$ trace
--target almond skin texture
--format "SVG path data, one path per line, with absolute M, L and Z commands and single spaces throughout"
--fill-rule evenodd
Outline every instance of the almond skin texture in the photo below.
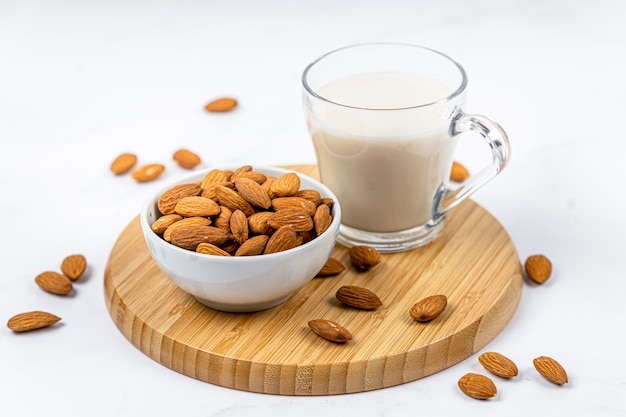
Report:
M 200 243 L 210 243 L 216 246 L 223 244 L 228 238 L 228 234 L 221 229 L 211 226 L 203 226 L 185 226 L 177 228 L 172 231 L 170 238 L 172 244 L 182 248 L 195 251 L 197 247 Z
M 297 234 L 291 227 L 287 226 L 283 226 L 278 228 L 274 234 L 270 237 L 266 245 L 264 250 L 264 254 L 267 254 L 279 252 L 294 248 L 297 244 Z
M 458 162 L 454 161 L 452 166 L 450 175 L 450 179 L 455 182 L 461 182 L 466 180 L 470 176 L 469 172 L 465 166 L 464 166 Z
M 87 265 L 86 259 L 83 255 L 79 254 L 70 255 L 63 259 L 61 266 L 61 270 L 65 276 L 74 281 L 80 278 L 86 269 Z
M 165 170 L 165 166 L 161 164 L 157 163 L 150 164 L 144 165 L 136 169 L 132 174 L 132 178 L 139 182 L 146 182 L 151 181 L 159 177 Z
M 549 357 L 545 356 L 541 356 L 533 359 L 533 364 L 537 371 L 543 376 L 551 382 L 558 385 L 562 385 L 568 383 L 568 377 L 566 372 L 564 368 L 555 360 Z
M 215 192 L 218 200 L 220 204 L 227 207 L 232 211 L 241 210 L 247 217 L 255 213 L 254 207 L 247 201 L 236 191 L 227 187 L 221 186 L 215 187 Z
M 252 205 L 260 208 L 267 209 L 273 204 L 267 192 L 259 183 L 249 178 L 242 177 L 235 180 L 235 186 L 242 197 Z
M 114 174 L 119 175 L 124 174 L 131 170 L 135 165 L 137 161 L 136 155 L 131 153 L 123 153 L 116 158 L 111 164 L 110 169 Z
M 35 281 L 42 289 L 48 292 L 59 295 L 65 295 L 69 294 L 72 290 L 72 284 L 71 280 L 67 277 L 63 275 L 53 271 L 45 271 L 36 276 Z
M 211 225 L 211 220 L 207 218 L 203 217 L 187 217 L 189 218 L 184 218 L 171 224 L 163 233 L 163 239 L 169 242 L 171 241 L 171 233 L 176 229 L 180 227 L 187 226 L 196 226 L 198 225 L 207 226 Z
M 183 217 L 177 214 L 169 214 L 159 217 L 151 226 L 151 230 L 157 234 L 162 235 L 169 226 L 178 221 L 183 219 Z
M 248 222 L 246 216 L 241 210 L 237 210 L 232 213 L 230 220 L 230 230 L 232 234 L 235 239 L 239 244 L 243 244 L 248 238 Z
M 311 330 L 323 338 L 330 341 L 338 343 L 345 343 L 353 339 L 352 335 L 346 328 L 335 322 L 324 319 L 316 319 L 308 322 L 308 325 Z
M 274 197 L 287 197 L 295 195 L 299 190 L 301 185 L 299 176 L 294 173 L 286 173 L 277 178 L 271 185 L 270 190 Z
M 181 167 L 185 169 L 192 169 L 201 163 L 201 159 L 198 155 L 191 151 L 186 149 L 179 149 L 173 154 L 173 158 L 176 163 Z
M 175 213 L 185 217 L 208 217 L 218 215 L 220 212 L 220 207 L 216 202 L 208 198 L 198 196 L 182 197 L 176 204 L 174 209 Z
M 275 229 L 285 226 L 291 227 L 294 231 L 299 232 L 311 230 L 314 226 L 312 217 L 302 210 L 295 208 L 286 208 L 276 211 L 268 220 L 268 225 Z
M 176 204 L 184 197 L 197 196 L 203 191 L 200 185 L 191 183 L 192 184 L 180 184 L 173 187 L 163 193 L 156 204 L 158 209 L 163 215 L 175 213 Z
M 497 376 L 504 378 L 512 378 L 518 375 L 518 369 L 516 365 L 512 360 L 501 354 L 496 352 L 485 352 L 478 357 L 479 363 L 487 370 Z
M 259 235 L 248 239 L 235 251 L 235 256 L 254 256 L 263 254 L 268 241 L 269 241 L 269 236 L 265 235 Z
M 379 251 L 371 247 L 367 246 L 355 246 L 349 249 L 349 255 L 353 266 L 360 271 L 364 271 L 373 268 L 381 262 L 381 256 Z
M 447 297 L 444 295 L 434 295 L 425 298 L 413 305 L 409 312 L 410 316 L 415 320 L 421 322 L 427 322 L 433 320 L 443 312 L 447 305 Z
M 471 398 L 485 400 L 494 397 L 497 393 L 497 388 L 491 379 L 483 375 L 472 373 L 467 373 L 458 380 L 458 385 L 462 392 L 471 397 Z
M 196 248 L 196 252 L 210 255 L 219 256 L 231 256 L 229 253 L 222 249 L 217 246 L 210 243 L 200 243 Z
M 381 306 L 382 302 L 376 294 L 368 289 L 358 286 L 347 285 L 339 288 L 336 292 L 335 297 L 344 304 L 356 308 L 366 310 L 374 310 Z
M 329 206 L 324 204 L 320 204 L 317 208 L 314 214 L 313 219 L 315 232 L 317 236 L 319 236 L 326 231 L 332 222 L 333 219 L 330 210 Z
M 237 100 L 231 97 L 224 97 L 218 98 L 213 100 L 205 105 L 205 110 L 209 112 L 227 112 L 233 110 L 238 104 Z
M 329 257 L 328 259 L 322 268 L 317 274 L 316 277 L 325 277 L 334 276 L 339 274 L 345 270 L 345 267 L 342 262 L 337 259 L 333 257 Z
M 25 332 L 47 327 L 61 320 L 61 318 L 48 312 L 38 311 L 33 311 L 29 312 L 21 313 L 10 318 L 7 324 L 8 328 L 16 332 Z
M 544 255 L 539 254 L 537 255 L 532 255 L 527 258 L 525 262 L 525 268 L 528 278 L 534 282 L 538 284 L 542 284 L 550 278 L 552 270 L 552 266 L 550 260 Z

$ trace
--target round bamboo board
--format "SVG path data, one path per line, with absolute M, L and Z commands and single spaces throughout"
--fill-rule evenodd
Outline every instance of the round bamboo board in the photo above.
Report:
M 346 270 L 338 276 L 314 279 L 280 306 L 256 313 L 224 313 L 205 307 L 173 284 L 154 263 L 145 244 L 137 217 L 124 229 L 111 251 L 104 277 L 106 303 L 114 323 L 133 345 L 160 364 L 190 377 L 217 385 L 253 392 L 289 395 L 323 395 L 359 392 L 383 388 L 416 380 L 445 369 L 469 357 L 488 344 L 506 326 L 518 306 L 522 291 L 522 270 L 515 248 L 504 228 L 486 211 L 469 199 L 450 213 L 443 233 L 430 244 L 409 252 L 382 255 L 383 262 L 370 271 L 358 272 L 350 266 L 346 247 L 337 245 L 332 255 L 344 263 Z M 383 306 L 374 311 L 363 311 L 343 306 L 333 296 L 341 285 L 359 285 L 374 291 L 383 300 Z M 423 297 L 441 293 L 448 297 L 448 306 L 440 316 L 428 323 L 415 322 L 408 314 L 409 308 Z M 336 344 L 320 338 L 308 328 L 307 321 L 322 318 L 339 322 L 353 333 L 353 340 L 345 344 Z M 288 167 L 315 177 L 318 171 L 314 165 Z

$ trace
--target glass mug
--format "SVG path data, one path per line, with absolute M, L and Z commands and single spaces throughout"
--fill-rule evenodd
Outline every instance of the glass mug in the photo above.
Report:
M 335 192 L 342 207 L 342 221 L 338 241 L 346 246 L 369 245 L 383 252 L 399 252 L 422 246 L 437 237 L 444 228 L 446 213 L 499 173 L 509 159 L 510 147 L 507 135 L 499 125 L 484 116 L 465 114 L 462 110 L 467 84 L 466 74 L 461 65 L 438 51 L 415 45 L 388 43 L 373 43 L 349 46 L 327 53 L 307 66 L 302 76 L 304 112 L 316 155 L 321 181 Z M 459 133 L 474 131 L 484 138 L 491 151 L 491 163 L 452 190 L 449 185 L 449 177 Z

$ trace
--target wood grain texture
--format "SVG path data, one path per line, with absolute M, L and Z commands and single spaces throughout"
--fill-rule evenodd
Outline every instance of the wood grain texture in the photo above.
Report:
M 433 243 L 409 252 L 382 255 L 382 263 L 370 271 L 358 272 L 351 267 L 347 249 L 339 244 L 332 253 L 348 267 L 340 276 L 314 279 L 280 306 L 257 313 L 223 313 L 205 307 L 173 284 L 153 262 L 144 241 L 137 216 L 123 231 L 112 249 L 105 272 L 104 284 L 107 307 L 116 326 L 135 347 L 162 365 L 196 379 L 218 385 L 253 392 L 289 395 L 326 395 L 368 391 L 414 381 L 447 368 L 467 358 L 488 344 L 507 324 L 517 308 L 522 292 L 522 270 L 515 248 L 505 230 L 487 211 L 469 199 L 449 214 L 444 232 Z M 360 285 L 373 291 L 383 300 L 383 306 L 374 311 L 362 311 L 341 305 L 333 296 L 341 285 Z M 428 323 L 415 322 L 408 314 L 410 307 L 423 297 L 441 293 L 448 297 L 448 306 L 440 316 Z M 329 342 L 314 334 L 307 326 L 308 320 L 322 318 L 339 322 L 353 333 L 354 339 L 345 345 Z M 287 167 L 317 178 L 316 166 L 307 165 Z

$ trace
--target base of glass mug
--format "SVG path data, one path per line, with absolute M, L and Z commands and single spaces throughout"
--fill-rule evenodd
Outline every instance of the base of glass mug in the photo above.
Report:
M 363 245 L 372 247 L 383 253 L 387 253 L 407 251 L 424 245 L 432 241 L 440 234 L 444 227 L 445 223 L 445 218 L 441 217 L 437 222 L 431 223 L 403 231 L 382 233 L 383 232 L 373 232 L 361 230 L 346 226 L 342 224 L 339 231 L 337 241 L 345 246 L 349 247 Z

